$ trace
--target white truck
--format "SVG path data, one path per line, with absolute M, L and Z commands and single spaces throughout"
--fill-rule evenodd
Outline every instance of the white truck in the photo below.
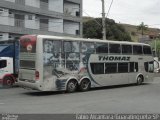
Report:
M 0 45 L 0 86 L 12 86 L 16 81 L 18 77 L 18 68 L 19 64 L 18 66 L 19 52 L 19 42 L 17 41 L 4 41 L 6 42 L 1 42 Z

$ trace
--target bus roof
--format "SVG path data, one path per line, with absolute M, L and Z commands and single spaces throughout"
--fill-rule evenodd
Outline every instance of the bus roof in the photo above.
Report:
M 93 39 L 87 38 L 89 39 L 85 38 L 77 38 L 65 36 L 58 36 L 44 35 L 30 35 L 33 36 L 37 36 L 37 38 L 53 39 L 66 40 L 80 41 L 93 42 L 108 43 L 126 44 L 138 45 L 142 45 L 151 46 L 148 44 L 135 42 L 123 41 L 119 41 L 107 40 Z

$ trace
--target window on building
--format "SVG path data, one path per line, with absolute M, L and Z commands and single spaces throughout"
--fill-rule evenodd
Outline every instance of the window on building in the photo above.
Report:
M 45 9 L 48 10 L 48 6 L 49 2 L 48 0 L 40 0 L 40 7 L 41 9 Z
M 112 53 L 121 53 L 121 48 L 120 44 L 109 44 L 109 52 Z
M 122 53 L 125 54 L 132 54 L 132 46 L 130 45 L 122 45 Z
M 40 0 L 40 2 L 48 3 L 48 0 Z
M 104 74 L 104 63 L 91 63 L 91 69 L 93 74 Z
M 40 29 L 43 30 L 48 31 L 49 26 L 48 28 L 48 26 L 49 20 L 44 18 L 45 19 L 40 19 Z
M 80 35 L 80 31 L 78 30 L 76 30 L 76 35 Z
M 15 2 L 16 4 L 25 5 L 25 0 L 15 0 Z
M 33 20 L 33 16 L 32 15 L 28 15 L 28 20 Z
M 76 16 L 80 16 L 80 12 L 78 11 L 76 11 Z

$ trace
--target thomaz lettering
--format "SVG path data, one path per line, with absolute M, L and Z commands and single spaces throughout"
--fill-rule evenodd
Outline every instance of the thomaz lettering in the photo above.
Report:
M 99 61 L 130 61 L 130 57 L 126 56 L 99 56 Z

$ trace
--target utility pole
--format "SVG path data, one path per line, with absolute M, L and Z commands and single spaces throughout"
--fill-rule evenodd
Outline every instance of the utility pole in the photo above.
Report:
M 105 18 L 105 7 L 104 0 L 102 0 L 102 25 L 103 29 L 102 27 L 103 40 L 106 40 L 106 31 Z

